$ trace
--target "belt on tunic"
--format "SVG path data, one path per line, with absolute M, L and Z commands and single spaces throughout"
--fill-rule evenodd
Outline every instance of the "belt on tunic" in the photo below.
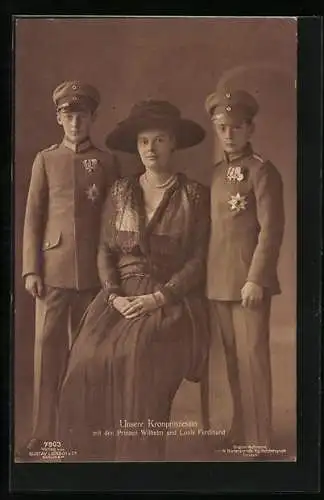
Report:
M 140 262 L 136 263 L 127 263 L 119 267 L 119 272 L 120 276 L 122 279 L 134 276 L 141 277 L 150 277 L 151 274 L 148 269 L 146 265 Z
M 158 269 L 151 269 L 147 263 L 135 262 L 137 263 L 127 263 L 123 265 L 120 265 L 118 269 L 120 277 L 122 280 L 127 278 L 134 277 L 142 278 L 146 277 L 150 278 L 155 281 L 159 282 L 164 283 L 168 281 L 169 277 L 168 275 L 160 275 L 163 274 L 158 272 L 157 273 Z

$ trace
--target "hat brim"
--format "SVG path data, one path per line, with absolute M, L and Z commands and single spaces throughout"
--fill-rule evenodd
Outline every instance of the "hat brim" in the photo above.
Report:
M 138 135 L 141 131 L 158 129 L 170 131 L 175 134 L 176 144 L 176 149 L 185 149 L 196 145 L 203 141 L 206 134 L 204 129 L 198 124 L 191 120 L 182 118 L 176 119 L 151 118 L 135 119 L 128 118 L 118 124 L 116 128 L 107 136 L 106 141 L 107 147 L 114 150 L 131 153 L 138 153 L 137 142 Z

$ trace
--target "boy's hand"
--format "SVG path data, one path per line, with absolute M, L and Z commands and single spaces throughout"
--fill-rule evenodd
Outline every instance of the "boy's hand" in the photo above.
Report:
M 246 282 L 241 291 L 242 302 L 242 306 L 245 308 L 251 308 L 259 306 L 263 299 L 264 292 L 262 287 L 259 285 L 255 283 L 251 282 L 247 281 L 249 282 Z
M 25 279 L 25 288 L 29 294 L 30 293 L 34 298 L 41 298 L 43 294 L 43 285 L 41 277 L 35 274 L 29 274 Z

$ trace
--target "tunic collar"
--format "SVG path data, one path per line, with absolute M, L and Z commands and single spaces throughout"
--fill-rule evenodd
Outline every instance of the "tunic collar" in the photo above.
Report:
M 92 144 L 89 138 L 85 139 L 85 140 L 78 144 L 73 143 L 66 137 L 64 137 L 63 142 L 62 142 L 65 147 L 71 150 L 75 153 L 79 153 L 84 152 L 92 147 Z
M 235 162 L 240 161 L 244 158 L 252 155 L 253 153 L 253 151 L 251 143 L 247 143 L 244 149 L 238 155 L 231 159 L 228 153 L 224 151 L 224 159 L 228 164 L 231 163 L 237 163 Z

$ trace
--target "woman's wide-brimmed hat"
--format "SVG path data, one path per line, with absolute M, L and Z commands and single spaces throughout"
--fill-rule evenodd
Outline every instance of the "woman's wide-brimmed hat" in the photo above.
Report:
M 205 131 L 200 125 L 193 121 L 188 119 L 182 118 L 179 109 L 168 101 L 154 100 L 146 100 L 135 104 L 132 108 L 128 118 L 118 123 L 117 127 L 110 133 L 106 139 L 106 145 L 111 149 L 131 153 L 137 153 L 137 138 L 139 133 L 144 130 L 155 129 L 170 130 L 176 136 L 176 149 L 185 149 L 199 144 L 205 138 Z

